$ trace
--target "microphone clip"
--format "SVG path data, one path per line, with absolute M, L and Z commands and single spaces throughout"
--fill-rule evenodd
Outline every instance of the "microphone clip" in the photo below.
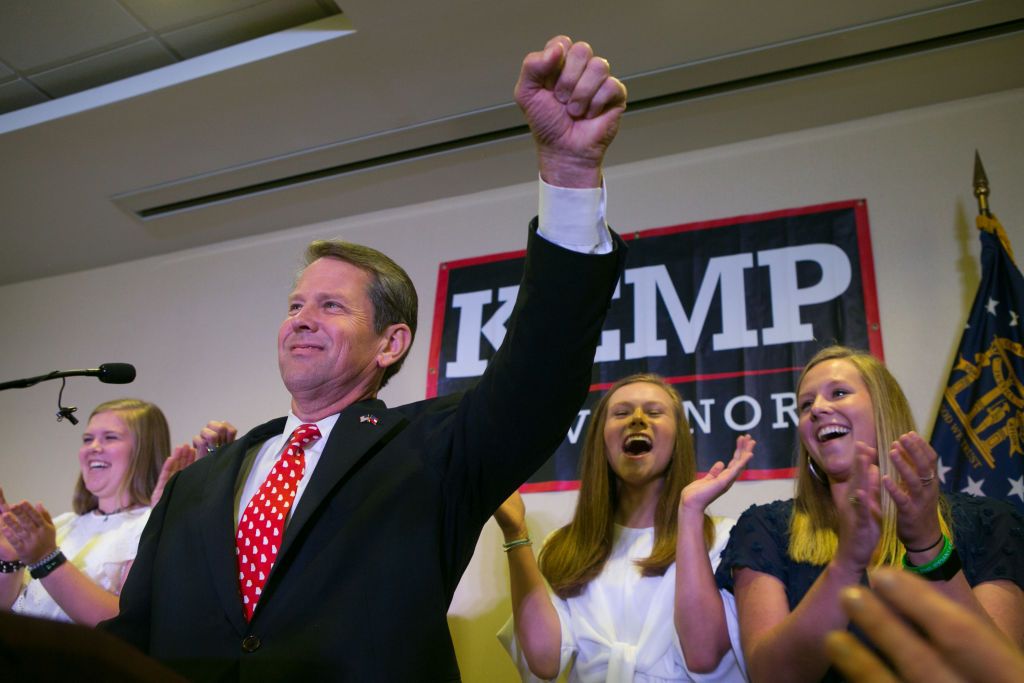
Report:
M 74 406 L 68 407 L 62 406 L 62 397 L 66 382 L 66 378 L 61 378 L 62 383 L 58 398 L 58 410 L 56 414 L 57 421 L 60 422 L 67 419 L 71 425 L 77 425 L 80 421 L 72 415 L 78 408 Z
M 77 411 L 77 407 L 73 406 L 67 407 L 59 405 L 59 409 L 56 414 L 57 421 L 60 422 L 66 419 L 73 425 L 77 425 L 80 421 L 72 414 Z

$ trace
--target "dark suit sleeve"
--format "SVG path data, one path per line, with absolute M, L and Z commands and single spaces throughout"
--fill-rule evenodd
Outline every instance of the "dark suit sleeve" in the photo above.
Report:
M 536 218 L 531 226 L 523 278 L 503 342 L 477 385 L 466 393 L 457 410 L 449 479 L 454 491 L 449 494 L 449 514 L 466 515 L 477 525 L 473 537 L 464 541 L 474 545 L 480 527 L 503 500 L 543 464 L 561 442 L 587 395 L 591 381 L 593 360 L 606 313 L 624 261 L 626 247 L 617 237 L 614 251 L 603 255 L 582 254 L 556 246 L 536 233 Z
M 174 475 L 168 482 L 158 504 L 152 511 L 142 534 L 136 556 L 128 576 L 122 588 L 119 604 L 119 614 L 112 619 L 99 623 L 99 627 L 129 643 L 144 652 L 149 652 L 150 636 L 151 588 L 154 559 L 169 500 L 173 495 L 175 485 L 179 479 L 180 473 Z

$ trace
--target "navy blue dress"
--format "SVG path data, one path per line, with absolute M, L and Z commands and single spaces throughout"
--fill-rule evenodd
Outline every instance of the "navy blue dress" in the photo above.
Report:
M 1009 580 L 1024 589 L 1024 519 L 1011 504 L 1000 501 L 961 494 L 943 494 L 951 505 L 954 541 L 961 558 L 966 579 L 971 586 L 990 581 Z M 790 610 L 794 609 L 823 571 L 825 566 L 793 561 L 787 554 L 789 542 L 789 523 L 793 508 L 792 499 L 749 507 L 741 516 L 733 530 L 716 573 L 719 587 L 734 592 L 733 569 L 745 567 L 774 576 L 785 585 Z M 837 672 L 830 669 L 823 681 L 842 681 Z M 860 583 L 867 585 L 866 573 Z

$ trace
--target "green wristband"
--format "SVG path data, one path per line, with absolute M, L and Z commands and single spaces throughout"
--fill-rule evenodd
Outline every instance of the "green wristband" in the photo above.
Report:
M 962 563 L 950 538 L 943 534 L 943 547 L 939 554 L 931 561 L 924 565 L 918 566 L 911 563 L 905 554 L 903 558 L 903 567 L 929 581 L 947 581 L 962 569 Z
M 926 564 L 920 566 L 912 564 L 905 553 L 903 559 L 903 564 L 904 568 L 914 573 L 921 574 L 925 574 L 943 565 L 949 558 L 953 550 L 953 545 L 951 539 L 943 533 L 943 545 L 942 549 L 936 557 Z

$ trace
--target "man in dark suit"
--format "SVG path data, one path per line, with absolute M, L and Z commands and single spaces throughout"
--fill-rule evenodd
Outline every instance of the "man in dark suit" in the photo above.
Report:
M 279 370 L 292 397 L 291 414 L 256 428 L 218 454 L 189 467 L 170 482 L 147 527 L 121 599 L 121 614 L 105 627 L 188 676 L 200 680 L 259 680 L 444 681 L 460 679 L 445 614 L 484 523 L 501 502 L 543 462 L 564 436 L 586 394 L 601 324 L 620 272 L 625 249 L 604 225 L 601 164 L 625 106 L 625 89 L 587 45 L 559 36 L 525 58 L 515 93 L 537 144 L 541 181 L 541 215 L 531 228 L 525 273 L 503 343 L 476 386 L 464 394 L 389 408 L 374 397 L 399 366 L 413 340 L 416 322 L 416 292 L 404 271 L 376 250 L 339 242 L 314 242 L 307 252 L 308 264 L 295 285 L 279 335 Z M 284 528 L 270 527 L 278 516 Z

